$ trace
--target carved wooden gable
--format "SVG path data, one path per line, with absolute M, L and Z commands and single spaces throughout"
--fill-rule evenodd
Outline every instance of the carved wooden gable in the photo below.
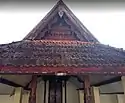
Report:
M 45 39 L 60 40 L 79 40 L 79 37 L 78 39 L 77 35 L 74 30 L 75 28 L 70 22 L 65 14 L 66 13 L 61 14 L 61 16 L 58 12 L 50 21 L 46 26 L 39 34 L 39 35 L 36 36 L 36 39 Z
M 63 2 L 64 1 L 60 0 L 52 9 L 40 22 L 24 39 L 26 40 L 27 39 L 33 40 L 46 39 L 44 40 L 48 39 L 51 40 L 49 39 L 56 40 L 75 40 L 89 42 L 98 42 L 98 41 L 87 29 L 76 17 L 71 11 Z

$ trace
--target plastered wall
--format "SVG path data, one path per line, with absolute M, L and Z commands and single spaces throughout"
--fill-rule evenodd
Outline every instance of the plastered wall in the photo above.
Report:
M 100 99 L 101 103 L 117 103 L 117 96 L 115 95 L 100 95 Z
M 76 91 L 77 87 L 70 82 L 67 82 L 67 103 L 79 103 L 79 95 L 77 89 Z
M 37 103 L 43 103 L 44 99 L 44 81 L 42 81 L 38 83 L 37 86 L 37 90 L 36 99 Z
M 11 98 L 10 95 L 0 95 L 0 103 L 13 103 L 13 95 Z
M 83 98 L 82 96 L 84 95 L 79 95 L 78 91 L 76 89 L 78 88 L 71 82 L 67 82 L 67 103 L 80 103 L 80 99 L 82 100 Z M 100 95 L 100 99 L 101 103 L 124 103 L 124 95 Z M 43 103 L 44 97 L 44 82 L 42 81 L 38 83 L 37 88 L 37 97 L 36 99 L 37 103 Z M 10 98 L 10 95 L 0 95 L 0 103 L 12 103 L 14 102 L 14 98 L 12 95 Z M 22 103 L 28 103 L 28 96 L 25 92 L 25 94 L 23 94 L 22 99 Z M 119 97 L 119 101 L 118 99 Z
M 0 103 L 14 103 L 14 96 L 6 95 L 0 95 Z M 28 103 L 28 97 L 27 93 L 25 94 L 23 94 L 22 99 L 22 103 Z

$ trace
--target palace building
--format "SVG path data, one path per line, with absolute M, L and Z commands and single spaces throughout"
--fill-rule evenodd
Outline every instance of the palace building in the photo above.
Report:
M 125 51 L 122 49 L 113 47 L 100 43 L 94 36 L 80 21 L 66 5 L 62 0 L 59 0 L 57 3 L 50 11 L 29 33 L 23 40 L 18 41 L 7 44 L 0 44 L 0 71 L 1 75 L 0 82 L 0 103 L 123 103 L 125 88 Z

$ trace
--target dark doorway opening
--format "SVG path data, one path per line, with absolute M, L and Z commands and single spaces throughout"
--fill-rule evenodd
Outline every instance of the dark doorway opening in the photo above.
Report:
M 49 94 L 48 103 L 62 103 L 62 79 L 60 77 L 54 76 L 53 77 L 52 76 L 50 80 L 49 78 Z

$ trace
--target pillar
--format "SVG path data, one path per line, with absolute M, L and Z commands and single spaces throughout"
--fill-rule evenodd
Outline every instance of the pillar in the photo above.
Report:
M 48 103 L 49 95 L 49 81 L 46 81 L 46 103 Z
M 14 103 L 22 103 L 22 89 L 23 91 L 22 87 L 19 87 L 15 88 L 14 101 Z
M 90 85 L 90 80 L 89 75 L 85 75 L 83 76 L 84 82 L 84 87 L 83 85 L 84 89 L 84 103 L 93 103 L 92 99 L 93 101 L 92 93 Z
M 24 91 L 23 98 L 22 99 L 22 103 L 28 103 L 30 92 L 28 91 Z
M 84 103 L 84 98 L 83 100 L 84 96 L 84 91 L 82 90 L 78 90 L 79 94 L 79 101 L 80 103 Z
M 66 78 L 63 82 L 62 80 L 62 103 L 67 103 L 67 93 L 66 89 L 68 88 L 66 88 L 67 82 Z
M 37 76 L 32 76 L 31 86 L 30 84 L 31 89 L 29 99 L 29 103 L 36 103 L 36 94 L 37 82 Z
M 29 98 L 30 96 L 30 92 L 28 90 L 27 94 L 27 98 L 26 103 L 28 103 Z
M 47 80 L 44 80 L 44 102 L 42 103 L 46 103 L 46 94 L 47 96 L 46 91 L 46 84 Z
M 124 98 L 123 94 L 117 94 L 117 103 L 124 103 Z
M 100 98 L 99 87 L 92 87 L 92 93 L 93 97 L 92 95 L 93 99 L 93 103 L 100 103 Z
M 62 103 L 65 103 L 65 85 L 63 80 L 62 85 Z
M 123 76 L 122 75 L 121 80 L 123 86 L 124 98 L 124 103 L 125 103 L 125 76 Z

